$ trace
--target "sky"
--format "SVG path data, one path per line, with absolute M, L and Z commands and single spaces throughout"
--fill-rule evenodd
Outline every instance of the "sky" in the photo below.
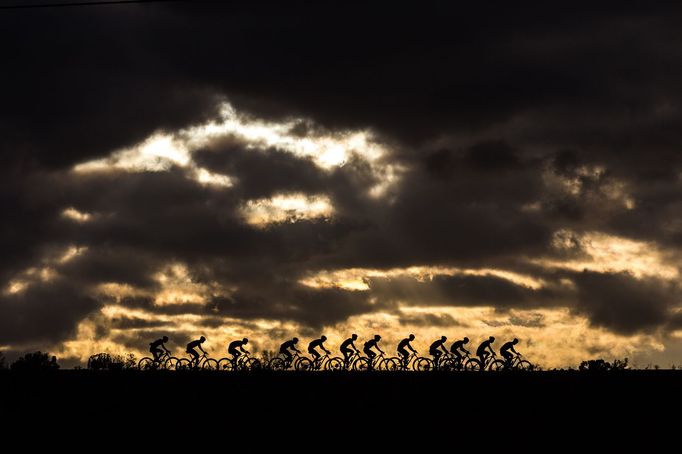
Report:
M 679 280 L 682 245 L 682 44 L 679 40 L 678 7 L 671 4 L 545 2 L 454 4 L 450 2 L 253 2 L 229 4 L 199 1 L 59 8 L 1 9 L 0 136 L 0 348 L 8 358 L 36 349 L 56 354 L 65 365 L 78 365 L 97 352 L 145 354 L 150 341 L 167 334 L 174 354 L 183 354 L 185 343 L 204 334 L 210 355 L 225 356 L 227 341 L 248 336 L 254 352 L 273 350 L 295 334 L 306 342 L 325 333 L 333 350 L 354 331 L 363 340 L 379 332 L 386 351 L 412 332 L 421 354 L 442 334 L 452 341 L 468 335 L 474 346 L 491 334 L 501 342 L 518 336 L 518 351 L 546 368 L 575 366 L 587 358 L 627 358 L 639 367 L 682 363 L 682 291 Z

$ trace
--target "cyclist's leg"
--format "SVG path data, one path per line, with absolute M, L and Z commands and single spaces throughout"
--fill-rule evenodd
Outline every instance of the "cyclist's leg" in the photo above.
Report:
M 198 365 L 200 355 L 194 350 L 194 349 L 186 351 L 192 356 L 192 359 L 190 363 L 194 368 L 199 366 Z
M 159 361 L 159 357 L 160 357 L 162 353 L 160 349 L 154 348 L 150 349 L 151 354 L 152 353 L 154 361 L 157 362 Z
M 505 352 L 504 351 L 503 356 L 505 359 L 505 366 L 506 368 L 510 368 L 512 363 L 513 357 L 513 355 L 509 352 Z
M 369 363 L 368 367 L 369 369 L 373 369 L 374 363 L 374 358 L 376 357 L 376 353 L 375 353 L 371 350 L 369 350 L 365 349 L 364 352 L 368 357 L 369 359 Z
M 484 351 L 485 352 L 481 352 L 478 356 L 481 363 L 481 368 L 484 369 L 486 365 L 486 359 L 488 355 L 488 353 Z
M 408 364 L 409 357 L 409 353 L 407 350 L 403 349 L 398 349 L 398 354 L 400 355 L 403 368 L 407 368 Z
M 230 361 L 231 361 L 233 369 L 233 370 L 236 369 L 238 362 L 238 357 L 240 356 L 240 352 L 237 350 L 230 349 L 228 352 L 232 357 Z
M 319 352 L 315 349 L 309 349 L 308 352 L 313 358 L 313 364 L 314 368 L 318 368 L 319 366 L 319 361 L 321 356 Z
M 348 349 L 344 349 L 343 348 L 342 353 L 344 357 L 344 364 L 346 368 L 348 367 L 350 360 L 351 357 L 353 353 L 353 351 Z
M 440 350 L 435 350 L 431 352 L 430 352 L 433 357 L 434 364 L 434 368 L 437 368 L 439 365 L 439 360 L 442 353 Z
M 280 354 L 284 356 L 285 362 L 287 368 L 291 365 L 292 357 L 293 357 L 291 353 L 287 350 L 280 350 Z
M 453 351 L 451 349 L 451 353 L 454 355 L 456 363 L 458 368 L 461 368 L 462 364 L 462 357 L 461 353 L 457 350 Z

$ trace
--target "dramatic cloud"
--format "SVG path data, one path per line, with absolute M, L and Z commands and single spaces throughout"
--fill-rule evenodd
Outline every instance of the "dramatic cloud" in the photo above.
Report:
M 352 330 L 364 337 L 380 331 L 390 343 L 412 330 L 424 344 L 434 336 L 519 336 L 532 354 L 549 365 L 573 364 L 587 354 L 569 347 L 573 341 L 600 355 L 664 354 L 679 333 L 682 293 L 677 283 L 682 241 L 681 76 L 675 5 L 607 5 L 582 9 L 572 3 L 556 15 L 557 5 L 447 5 L 437 2 L 404 5 L 375 3 L 357 8 L 349 3 L 224 5 L 214 2 L 173 2 L 84 8 L 5 10 L 0 14 L 0 37 L 7 45 L 0 87 L 0 208 L 4 212 L 0 232 L 0 347 L 7 351 L 48 347 L 77 363 L 97 350 L 140 352 L 152 337 L 169 333 L 178 346 L 203 332 L 216 345 L 247 333 L 261 350 L 274 349 L 285 336 L 326 334 L 337 343 Z

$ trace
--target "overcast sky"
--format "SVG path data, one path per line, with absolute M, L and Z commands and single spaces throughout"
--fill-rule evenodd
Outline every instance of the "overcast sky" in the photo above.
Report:
M 575 2 L 534 4 L 425 2 L 411 4 L 351 2 L 254 2 L 225 6 L 211 1 L 32 9 L 0 9 L 1 68 L 0 79 L 0 348 L 9 356 L 28 350 L 50 350 L 72 365 L 99 351 L 144 353 L 149 342 L 166 333 L 176 353 L 183 354 L 185 342 L 204 334 L 212 356 L 224 356 L 226 341 L 248 335 L 257 350 L 272 349 L 296 333 L 305 341 L 326 333 L 334 349 L 352 331 L 364 338 L 381 332 L 386 346 L 413 332 L 423 353 L 436 337 L 521 339 L 518 349 L 546 367 L 574 365 L 583 359 L 624 357 L 665 366 L 682 362 L 682 292 L 678 283 L 682 242 L 682 45 L 679 41 L 679 8 L 659 4 L 628 7 L 622 1 L 582 9 Z

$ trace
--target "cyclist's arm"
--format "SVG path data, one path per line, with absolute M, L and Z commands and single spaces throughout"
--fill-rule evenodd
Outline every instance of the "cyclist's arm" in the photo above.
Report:
M 380 353 L 385 355 L 385 352 L 382 350 L 377 346 L 377 351 L 378 349 Z
M 517 355 L 519 354 L 514 348 L 513 346 L 509 349 Z
M 201 351 L 205 354 L 207 354 L 207 352 L 203 349 L 201 345 L 198 346 Z
M 166 344 L 162 344 L 162 346 L 166 353 L 171 354 L 170 350 L 164 345 Z

